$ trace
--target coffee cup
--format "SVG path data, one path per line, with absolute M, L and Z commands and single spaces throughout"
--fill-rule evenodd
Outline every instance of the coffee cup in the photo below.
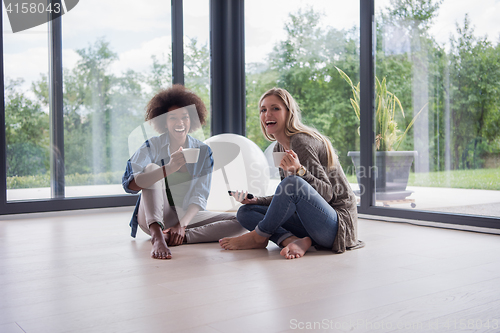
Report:
M 186 161 L 186 163 L 196 163 L 198 160 L 200 148 L 184 148 L 182 151 L 183 154 Z
M 281 162 L 283 158 L 287 153 L 285 152 L 273 152 L 273 159 L 275 167 L 279 167 Z

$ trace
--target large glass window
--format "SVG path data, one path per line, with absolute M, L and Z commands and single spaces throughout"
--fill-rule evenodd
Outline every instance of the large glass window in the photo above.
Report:
M 203 99 L 209 113 L 210 111 L 210 78 L 209 73 L 210 67 L 209 32 L 210 34 L 209 21 L 209 1 L 203 0 L 183 0 L 183 9 L 184 15 L 183 19 L 184 27 L 184 82 L 186 87 L 190 89 Z M 204 137 L 209 139 L 210 135 L 210 113 L 203 128 Z
M 129 156 L 128 137 L 132 130 L 144 121 L 145 107 L 148 101 L 157 90 L 169 86 L 172 80 L 171 73 L 171 46 L 170 1 L 154 0 L 142 2 L 139 7 L 133 3 L 97 0 L 88 0 L 79 3 L 75 9 L 63 17 L 64 116 L 65 168 L 66 197 L 74 197 L 124 194 L 121 184 L 121 178 Z
M 316 1 L 312 2 L 296 1 L 246 1 L 245 6 L 245 26 L 246 96 L 247 100 L 246 117 L 246 136 L 265 150 L 270 144 L 261 133 L 259 115 L 258 100 L 265 91 L 275 86 L 287 89 L 297 101 L 301 109 L 304 123 L 314 127 L 330 138 L 339 156 L 339 160 L 355 189 L 357 185 L 348 152 L 359 150 L 359 119 L 351 107 L 352 90 L 346 84 L 338 69 L 350 76 L 354 82 L 359 80 L 359 2 L 331 1 Z M 273 175 L 277 177 L 276 169 Z
M 500 136 L 500 65 L 499 26 L 495 24 L 500 8 L 493 0 L 482 0 L 474 6 L 460 5 L 450 0 L 376 0 L 375 30 L 376 120 L 377 165 L 367 171 L 376 173 L 376 205 L 391 209 L 369 208 L 368 213 L 408 217 L 437 218 L 451 223 L 448 215 L 423 214 L 417 210 L 491 217 L 500 217 Z M 149 0 L 138 6 L 128 2 L 86 0 L 62 17 L 63 39 L 62 45 L 66 198 L 123 194 L 120 178 L 129 154 L 127 135 L 142 122 L 146 103 L 157 90 L 172 83 L 171 30 L 171 3 L 160 0 Z M 297 100 L 303 112 L 303 120 L 330 138 L 354 189 L 358 190 L 354 166 L 359 160 L 359 133 L 359 115 L 356 108 L 359 103 L 359 2 L 286 0 L 266 1 L 245 1 L 246 135 L 264 151 L 270 147 L 260 131 L 257 102 L 262 93 L 274 86 L 287 88 Z M 18 201 L 50 198 L 50 133 L 58 133 L 49 126 L 47 23 L 13 35 L 3 7 L 3 22 L 7 199 L 12 212 L 25 211 Z M 184 82 L 210 105 L 209 52 L 209 2 L 202 0 L 184 0 Z M 92 206 L 93 199 L 72 200 L 76 205 Z M 37 202 L 27 210 L 36 211 L 41 207 Z M 210 124 L 206 124 L 204 135 L 210 137 Z M 222 16 L 220 24 L 225 26 L 230 19 Z M 476 224 L 490 219 L 474 218 Z M 469 215 L 460 220 L 466 224 Z M 361 8 L 365 15 L 369 6 Z
M 80 3 L 73 10 L 62 17 L 63 31 L 62 52 L 63 56 L 64 140 L 65 197 L 79 197 L 124 194 L 121 184 L 121 178 L 129 155 L 128 136 L 133 129 L 143 122 L 146 103 L 158 89 L 168 87 L 172 82 L 170 3 L 160 0 L 147 1 L 138 6 L 131 3 L 89 0 Z M 21 32 L 13 34 L 10 27 L 3 5 L 4 50 L 7 159 L 7 201 L 50 198 L 50 143 L 49 106 L 47 24 Z
M 376 66 L 376 120 L 377 166 L 378 172 L 376 195 L 377 204 L 397 208 L 415 209 L 428 211 L 490 216 L 500 216 L 500 86 L 500 53 L 498 16 L 500 8 L 494 1 L 482 0 L 476 3 L 459 6 L 456 1 L 388 1 L 376 0 L 377 39 Z
M 3 4 L 3 46 L 5 109 L 7 192 L 7 200 L 11 201 L 41 198 L 50 198 L 50 175 L 49 148 L 50 144 L 49 123 L 49 116 L 47 104 L 47 97 L 39 88 L 38 82 L 43 81 L 46 89 L 48 68 L 47 23 L 22 32 L 13 33 Z

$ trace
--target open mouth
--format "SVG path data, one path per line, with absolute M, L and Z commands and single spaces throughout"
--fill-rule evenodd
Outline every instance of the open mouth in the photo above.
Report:
M 271 126 L 276 125 L 277 122 L 275 121 L 266 121 L 266 123 L 265 123 L 267 127 Z
M 174 129 L 175 132 L 180 133 L 184 132 L 185 131 L 185 127 L 182 128 Z

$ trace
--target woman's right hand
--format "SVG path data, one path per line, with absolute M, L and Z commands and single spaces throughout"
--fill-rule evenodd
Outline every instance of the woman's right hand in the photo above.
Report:
M 182 148 L 181 146 L 178 150 L 171 154 L 169 163 L 167 165 L 171 174 L 179 170 L 182 166 L 186 164 L 185 157 L 184 159 L 184 155 L 182 152 Z
M 235 200 L 243 204 L 257 204 L 257 198 L 255 197 L 251 198 L 253 199 L 248 199 L 247 196 L 248 192 L 241 192 L 237 191 L 232 193 L 232 195 Z

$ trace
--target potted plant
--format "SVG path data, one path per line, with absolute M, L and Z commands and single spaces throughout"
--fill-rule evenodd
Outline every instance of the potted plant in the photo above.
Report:
M 377 150 L 376 155 L 376 166 L 375 171 L 376 183 L 376 196 L 378 200 L 400 200 L 409 196 L 412 192 L 406 190 L 411 166 L 417 155 L 417 151 L 397 151 L 406 135 L 425 106 L 415 115 L 406 128 L 404 132 L 399 129 L 395 117 L 397 112 L 401 112 L 404 120 L 405 116 L 404 111 L 399 99 L 392 93 L 387 90 L 387 86 L 385 77 L 380 81 L 376 76 L 376 97 L 375 101 L 376 109 L 376 134 L 375 141 Z M 354 97 L 349 100 L 359 121 L 360 118 L 360 109 L 359 105 L 360 95 L 360 84 L 354 85 L 348 75 L 338 68 L 337 69 L 340 74 L 351 87 Z M 351 151 L 347 153 L 352 159 L 355 166 L 358 183 L 360 183 L 360 178 L 366 175 L 368 172 L 362 172 L 360 165 L 360 151 Z

